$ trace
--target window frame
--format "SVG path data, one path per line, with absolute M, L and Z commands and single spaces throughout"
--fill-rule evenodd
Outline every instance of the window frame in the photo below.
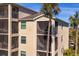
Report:
M 26 56 L 26 51 L 21 51 L 21 56 Z
M 21 44 L 26 44 L 26 36 L 21 36 Z M 23 42 L 23 40 L 24 40 L 24 41 Z
M 26 20 L 21 20 L 21 29 L 26 29 Z

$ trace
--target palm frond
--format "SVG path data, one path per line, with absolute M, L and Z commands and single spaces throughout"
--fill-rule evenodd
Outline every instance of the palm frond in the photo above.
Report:
M 54 3 L 44 3 L 42 8 L 41 11 L 43 13 L 44 13 L 46 17 L 52 18 L 52 17 L 60 12 L 60 7 L 59 9 L 58 4 Z

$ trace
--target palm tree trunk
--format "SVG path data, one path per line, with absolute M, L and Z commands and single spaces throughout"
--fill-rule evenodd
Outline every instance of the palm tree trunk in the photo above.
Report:
M 50 36 L 51 24 L 51 17 L 49 20 L 48 28 L 47 39 L 47 55 L 48 57 L 49 49 L 49 44 Z
M 77 51 L 78 47 L 77 42 L 78 44 L 78 29 L 77 27 L 76 33 L 76 37 L 75 48 L 75 56 L 77 56 Z

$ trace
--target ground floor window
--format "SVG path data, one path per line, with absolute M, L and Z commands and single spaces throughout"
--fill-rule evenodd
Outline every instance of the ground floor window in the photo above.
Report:
M 21 56 L 26 56 L 26 51 L 21 51 Z

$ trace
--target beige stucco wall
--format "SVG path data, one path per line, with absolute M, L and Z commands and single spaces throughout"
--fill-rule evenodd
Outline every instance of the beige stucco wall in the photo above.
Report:
M 19 19 L 25 17 L 29 16 L 35 13 L 33 13 L 33 12 L 23 8 L 19 8 Z
M 23 29 L 22 31 L 21 26 L 21 22 L 19 22 L 19 26 L 20 24 L 19 29 L 19 56 L 21 53 L 20 52 L 21 50 L 26 51 L 26 55 L 31 55 L 32 56 L 36 55 L 36 23 L 34 22 L 30 22 L 32 21 L 28 22 L 27 20 L 26 25 L 26 29 Z M 21 36 L 26 36 L 26 44 L 21 44 Z
M 59 56 L 63 55 L 64 50 L 68 49 L 69 43 L 69 31 L 68 27 L 64 26 L 62 27 L 60 24 L 58 27 L 58 35 L 57 33 L 58 41 L 58 55 L 61 55 Z M 62 24 L 62 23 L 61 22 L 61 24 Z
M 62 35 L 63 31 L 61 27 L 61 26 L 58 25 L 58 32 L 57 36 L 58 40 L 58 55 L 62 56 L 60 55 L 62 55 L 62 50 L 61 52 L 62 46 L 61 37 L 63 34 Z
M 67 27 L 62 27 L 64 28 L 63 31 L 63 44 L 64 50 L 67 50 L 69 47 L 69 28 Z

